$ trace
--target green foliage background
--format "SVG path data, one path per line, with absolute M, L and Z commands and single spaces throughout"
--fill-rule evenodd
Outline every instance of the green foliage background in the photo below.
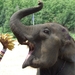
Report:
M 34 14 L 35 22 L 34 20 L 35 24 L 37 24 L 49 22 L 54 22 L 59 23 L 64 26 L 66 27 L 71 31 L 75 32 L 75 0 L 43 0 L 44 6 L 42 10 Z M 0 0 L 0 32 L 6 33 L 7 32 L 11 32 L 9 24 L 10 18 L 13 13 L 23 8 L 27 8 L 35 6 L 37 6 L 38 0 Z M 28 16 L 23 19 L 22 20 L 23 23 L 27 25 L 32 25 L 32 14 Z

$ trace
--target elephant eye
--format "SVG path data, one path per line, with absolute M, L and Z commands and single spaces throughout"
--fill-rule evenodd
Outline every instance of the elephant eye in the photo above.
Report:
M 49 34 L 50 32 L 48 28 L 47 28 L 43 30 L 44 33 Z

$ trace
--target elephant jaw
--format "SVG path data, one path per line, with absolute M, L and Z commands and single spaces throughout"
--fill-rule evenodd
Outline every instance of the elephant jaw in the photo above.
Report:
M 27 40 L 23 43 L 29 47 L 29 52 L 22 66 L 22 68 L 24 68 L 28 66 L 30 66 L 30 64 L 31 62 L 34 57 L 32 54 L 34 50 L 34 44 L 33 44 Z

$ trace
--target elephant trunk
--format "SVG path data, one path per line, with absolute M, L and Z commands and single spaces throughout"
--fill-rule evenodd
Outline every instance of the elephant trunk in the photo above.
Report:
M 13 15 L 11 16 L 11 18 L 10 18 L 10 27 L 13 33 L 13 32 L 17 39 L 18 39 L 19 42 L 21 43 L 26 40 L 26 37 L 28 39 L 28 37 L 30 37 L 31 38 L 30 34 L 31 35 L 33 28 L 32 26 L 26 26 L 22 24 L 20 21 L 24 17 L 31 14 L 40 11 L 42 9 L 43 6 L 43 3 L 42 2 L 38 3 L 38 6 L 37 7 L 29 8 L 28 9 L 22 9 L 22 10 L 17 11 L 16 13 L 13 14 Z M 27 36 L 29 36 L 27 37 Z

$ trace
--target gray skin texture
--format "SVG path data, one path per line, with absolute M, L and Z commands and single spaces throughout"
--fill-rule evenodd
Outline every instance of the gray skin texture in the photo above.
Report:
M 20 44 L 24 44 L 29 46 L 29 53 L 31 54 L 30 57 L 25 60 L 22 66 L 22 68 L 24 68 L 28 66 L 35 67 L 33 68 L 38 68 L 38 70 L 37 75 L 75 75 L 75 69 L 74 65 L 75 59 L 75 42 L 71 36 L 69 34 L 68 30 L 66 28 L 59 24 L 55 23 L 48 23 L 36 25 L 32 26 L 33 25 L 29 26 L 23 25 L 20 21 L 22 18 L 33 13 L 37 12 L 41 10 L 43 6 L 43 3 L 41 2 L 39 2 L 37 7 L 28 8 L 26 9 L 22 9 L 16 12 L 11 16 L 10 21 L 10 26 L 12 31 L 18 40 Z M 25 42 L 27 40 L 30 42 Z

